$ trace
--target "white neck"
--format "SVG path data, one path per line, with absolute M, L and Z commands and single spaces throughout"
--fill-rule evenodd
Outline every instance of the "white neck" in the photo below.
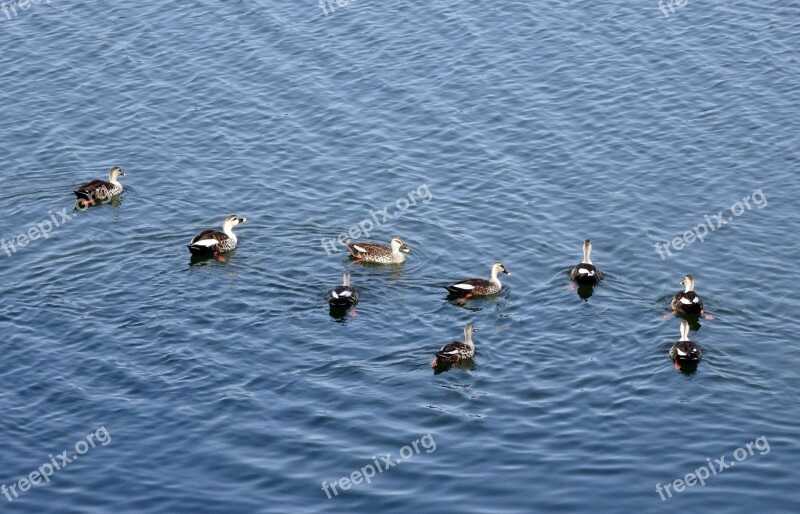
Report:
M 500 281 L 498 277 L 499 270 L 498 268 L 493 266 L 491 272 L 491 276 L 490 281 L 497 285 L 501 285 Z
M 236 240 L 237 238 L 235 234 L 233 232 L 233 226 L 230 222 L 226 222 L 223 226 L 223 232 L 230 238 Z
M 470 330 L 465 329 L 465 344 L 472 349 L 473 347 L 474 349 L 474 344 L 472 340 L 472 334 Z
M 117 187 L 121 187 L 121 183 L 119 181 L 119 176 L 115 176 L 112 172 L 110 175 L 109 173 L 109 182 L 113 185 Z
M 692 292 L 694 288 L 694 285 L 693 280 L 686 280 L 685 283 L 685 293 Z
M 592 262 L 590 258 L 591 248 L 589 245 L 584 245 L 583 252 L 583 259 L 582 263 L 592 265 Z
M 392 250 L 393 256 L 401 261 L 405 261 L 405 257 L 403 253 L 400 249 L 401 248 L 400 246 L 392 245 Z

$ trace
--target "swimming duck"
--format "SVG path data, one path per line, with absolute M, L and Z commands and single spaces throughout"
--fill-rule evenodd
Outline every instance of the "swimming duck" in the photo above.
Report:
M 246 222 L 246 218 L 242 218 L 232 214 L 223 221 L 223 232 L 208 230 L 203 232 L 195 237 L 188 246 L 189 251 L 193 254 L 198 255 L 207 255 L 227 252 L 233 250 L 237 245 L 238 240 L 232 229 L 240 223 Z
M 343 276 L 343 285 L 337 287 L 328 293 L 327 298 L 329 305 L 333 308 L 343 308 L 345 309 L 354 306 L 358 301 L 358 292 L 350 286 L 351 278 L 350 273 L 346 272 Z
M 676 362 L 676 366 L 683 364 L 688 364 L 700 362 L 701 357 L 701 350 L 698 344 L 688 339 L 688 335 L 690 327 L 686 320 L 681 320 L 680 330 L 681 334 L 680 340 L 673 345 L 669 353 L 671 359 Z
M 405 262 L 406 259 L 404 254 L 411 251 L 399 237 L 394 237 L 391 241 L 390 246 L 380 245 L 381 244 L 360 242 L 354 243 L 348 242 L 344 243 L 353 256 L 362 262 L 385 264 L 399 264 Z
M 79 186 L 74 192 L 78 199 L 87 202 L 91 202 L 97 199 L 102 200 L 120 194 L 123 190 L 123 186 L 118 180 L 120 176 L 125 176 L 125 173 L 120 168 L 115 166 L 109 170 L 109 181 L 97 180 Z
M 584 240 L 583 249 L 583 261 L 576 266 L 571 272 L 571 279 L 579 284 L 588 285 L 594 284 L 602 279 L 602 273 L 592 263 L 590 256 L 592 248 L 592 244 L 590 240 Z
M 436 358 L 430 363 L 434 367 L 445 364 L 456 364 L 465 359 L 473 358 L 475 351 L 475 346 L 472 340 L 474 328 L 473 323 L 468 323 L 464 329 L 464 342 L 454 341 L 445 345 L 435 354 Z
M 496 261 L 491 268 L 491 276 L 489 280 L 478 278 L 467 279 L 456 282 L 450 285 L 444 286 L 452 295 L 467 295 L 465 297 L 494 295 L 502 289 L 502 285 L 497 274 L 501 272 L 507 275 L 511 275 L 502 263 Z
M 679 315 L 696 316 L 700 316 L 703 312 L 703 303 L 699 296 L 694 291 L 694 278 L 690 275 L 686 275 L 680 283 L 685 286 L 685 291 L 676 293 L 671 303 L 671 306 L 674 312 Z

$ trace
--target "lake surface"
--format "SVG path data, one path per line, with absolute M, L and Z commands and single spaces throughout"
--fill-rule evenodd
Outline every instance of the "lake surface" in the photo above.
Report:
M 354 0 L 321 8 L 316 2 L 211 1 L 118 3 L 51 1 L 0 15 L 0 238 L 18 245 L 1 252 L 0 457 L 1 512 L 211 512 L 798 512 L 800 470 L 797 293 L 800 140 L 799 9 L 787 2 L 693 1 L 662 11 L 656 2 L 382 2 Z M 684 274 L 693 274 L 711 319 L 690 335 L 704 350 L 696 373 L 678 372 L 666 354 L 679 335 L 679 320 L 662 317 Z M 324 243 L 364 223 L 373 242 L 401 235 L 412 250 L 405 265 L 395 269 L 354 264 Z M 229 213 L 249 218 L 236 229 L 240 245 L 227 259 L 192 262 L 185 246 L 199 231 L 218 227 Z M 497 298 L 450 302 L 441 286 L 460 278 L 486 276 L 497 259 L 512 272 Z M 126 171 L 122 202 L 76 211 L 72 191 L 78 184 L 104 176 L 116 164 Z M 439 346 L 460 338 L 467 322 L 476 324 L 474 363 L 435 374 L 429 363 Z M 585 301 L 570 287 L 568 275 L 588 237 L 605 279 Z M 362 298 L 353 316 L 331 317 L 324 298 L 349 269 Z M 728 467 L 685 489 L 674 482 L 723 456 Z M 48 220 L 57 228 L 23 247 L 17 237 Z M 31 488 L 25 481 L 64 465 Z M 663 259 L 654 245 L 671 242 Z

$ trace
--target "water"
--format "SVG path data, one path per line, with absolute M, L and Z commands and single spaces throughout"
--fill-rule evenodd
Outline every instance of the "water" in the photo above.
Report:
M 666 19 L 655 2 L 350 2 L 325 15 L 315 2 L 69 3 L 35 4 L 9 21 L 0 13 L 0 78 L 2 82 L 0 235 L 6 242 L 67 207 L 68 222 L 9 256 L 0 252 L 2 367 L 0 371 L 0 484 L 10 486 L 78 443 L 85 455 L 10 502 L 0 496 L 2 512 L 514 512 L 798 511 L 797 295 L 793 291 L 798 216 L 798 8 L 781 2 L 689 2 Z M 344 253 L 327 254 L 321 244 L 424 187 L 432 194 L 374 229 L 368 239 L 382 242 L 401 234 L 413 250 L 406 265 L 397 270 L 349 264 Z M 666 356 L 679 335 L 678 320 L 661 318 L 685 273 L 692 274 L 713 318 L 692 334 L 705 353 L 696 374 L 679 373 Z M 226 260 L 191 265 L 187 241 L 233 212 L 250 220 L 237 228 L 241 246 Z M 500 259 L 512 273 L 501 296 L 486 301 L 448 302 L 441 284 L 486 273 Z M 103 176 L 115 164 L 127 171 L 122 203 L 75 212 L 71 191 L 77 184 Z M 437 348 L 460 336 L 467 321 L 477 325 L 475 365 L 435 374 L 428 364 Z M 762 438 L 752 456 L 663 501 L 656 489 Z M 594 240 L 593 260 L 607 276 L 586 302 L 567 286 L 584 238 Z M 328 499 L 322 487 L 418 441 L 409 460 Z M 354 317 L 331 318 L 324 297 L 348 268 L 362 296 Z M 734 220 L 662 260 L 655 247 L 703 223 L 723 209 Z M 751 208 L 734 217 L 727 209 L 747 196 Z

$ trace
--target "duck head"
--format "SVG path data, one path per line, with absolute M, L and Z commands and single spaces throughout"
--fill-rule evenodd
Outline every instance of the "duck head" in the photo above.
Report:
M 492 280 L 496 280 L 498 273 L 502 273 L 510 276 L 511 274 L 501 262 L 495 262 L 492 266 L 491 270 L 491 274 Z
M 120 176 L 125 176 L 125 174 L 120 167 L 115 166 L 110 169 L 109 174 L 109 182 L 116 183 Z
M 394 253 L 403 252 L 408 254 L 411 250 L 407 247 L 402 239 L 398 237 L 394 237 L 391 241 L 391 246 Z
M 236 215 L 231 215 L 226 218 L 223 223 L 223 228 L 226 233 L 230 232 L 232 228 L 236 226 L 240 223 L 244 223 L 247 219 L 243 217 L 240 217 Z
M 694 290 L 694 282 L 695 284 L 693 277 L 690 275 L 686 275 L 682 281 L 681 280 L 681 284 L 685 286 L 685 294 Z
M 473 344 L 472 341 L 472 337 L 475 330 L 473 323 L 469 323 L 465 326 L 464 331 L 465 343 L 469 344 Z

